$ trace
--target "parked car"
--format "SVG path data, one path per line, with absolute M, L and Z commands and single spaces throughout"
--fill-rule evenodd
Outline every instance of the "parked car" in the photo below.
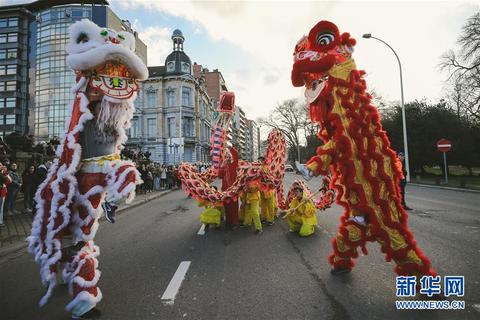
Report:
M 285 167 L 285 171 L 288 172 L 294 172 L 294 169 L 292 165 L 288 164 L 286 164 Z

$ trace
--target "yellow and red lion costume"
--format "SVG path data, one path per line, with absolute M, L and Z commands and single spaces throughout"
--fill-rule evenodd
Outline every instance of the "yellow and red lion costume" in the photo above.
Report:
M 317 149 L 317 154 L 308 161 L 307 168 L 315 175 L 327 175 L 330 171 L 333 175 L 332 183 L 337 191 L 337 203 L 345 208 L 336 237 L 332 240 L 333 251 L 328 261 L 337 269 L 351 269 L 354 265 L 353 259 L 358 257 L 357 248 L 361 247 L 366 254 L 366 241 L 377 241 L 388 262 L 393 259 L 396 264 L 395 272 L 400 275 L 435 275 L 428 259 L 418 247 L 407 225 L 407 215 L 401 203 L 399 183 L 402 176 L 401 165 L 382 127 L 377 109 L 371 104 L 371 97 L 366 91 L 365 72 L 357 70 L 355 63 L 351 56 L 356 41 L 350 37 L 349 33 L 340 33 L 336 25 L 327 21 L 320 21 L 297 43 L 294 53 L 294 62 L 291 75 L 292 84 L 297 87 L 306 86 L 305 94 L 309 107 L 310 118 L 321 126 L 318 135 L 325 144 Z

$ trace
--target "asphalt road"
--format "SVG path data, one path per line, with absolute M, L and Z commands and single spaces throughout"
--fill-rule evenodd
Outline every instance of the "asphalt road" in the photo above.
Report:
M 105 297 L 99 306 L 105 319 L 365 319 L 480 319 L 480 313 L 480 203 L 480 194 L 411 186 L 407 186 L 407 202 L 414 210 L 410 211 L 409 224 L 420 247 L 427 255 L 440 275 L 465 275 L 465 296 L 455 300 L 464 300 L 467 308 L 461 311 L 398 311 L 395 307 L 395 276 L 392 263 L 386 263 L 377 243 L 369 244 L 369 255 L 360 257 L 353 272 L 341 277 L 332 277 L 329 273 L 330 267 L 326 260 L 331 251 L 331 237 L 335 234 L 342 208 L 335 206 L 323 212 L 318 212 L 319 228 L 313 237 L 303 238 L 288 233 L 285 221 L 281 221 L 271 227 L 265 227 L 262 235 L 254 235 L 252 230 L 209 230 L 203 235 L 198 235 L 200 224 L 198 218 L 201 209 L 180 190 L 119 215 L 116 225 L 102 223 L 95 239 L 102 252 L 99 258 L 102 274 L 99 285 Z M 69 319 L 69 314 L 63 310 L 69 299 L 65 286 L 58 287 L 48 305 L 39 310 L 37 304 L 44 291 L 40 284 L 38 267 L 26 252 L 22 251 L 0 261 L 0 319 Z M 191 262 L 174 301 L 167 303 L 161 299 L 182 260 Z M 284 185 L 289 186 L 298 175 L 287 174 Z M 319 179 L 309 184 L 314 188 L 318 187 Z

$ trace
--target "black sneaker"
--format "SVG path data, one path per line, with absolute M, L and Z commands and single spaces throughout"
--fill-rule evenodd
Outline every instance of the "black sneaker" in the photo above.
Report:
M 332 269 L 331 269 L 330 273 L 334 276 L 340 275 L 348 273 L 350 273 L 351 270 L 347 268 L 334 268 Z
M 106 201 L 102 203 L 102 209 L 103 209 L 105 213 L 105 217 L 107 221 L 111 223 L 115 223 L 115 212 L 117 208 L 117 206 L 113 205 L 107 201 Z
M 77 320 L 95 320 L 100 319 L 101 315 L 101 311 L 100 310 L 96 308 L 92 308 L 92 309 L 82 315 L 78 316 L 72 315 L 72 319 Z
M 260 235 L 263 233 L 263 230 L 259 229 L 256 229 L 255 232 L 255 234 Z
M 413 209 L 405 205 L 404 204 L 403 208 L 408 211 L 413 210 Z
M 274 224 L 274 222 L 272 221 L 267 221 L 266 224 L 268 226 L 273 226 Z

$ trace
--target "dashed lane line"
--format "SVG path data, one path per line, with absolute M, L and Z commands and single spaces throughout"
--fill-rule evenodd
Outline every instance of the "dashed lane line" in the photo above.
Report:
M 202 225 L 197 233 L 197 235 L 205 235 L 205 226 L 206 228 L 205 224 L 202 224 Z
M 161 298 L 162 303 L 169 305 L 173 305 L 176 296 L 185 277 L 191 263 L 191 261 L 182 261 L 176 271 L 174 275 L 166 289 Z

